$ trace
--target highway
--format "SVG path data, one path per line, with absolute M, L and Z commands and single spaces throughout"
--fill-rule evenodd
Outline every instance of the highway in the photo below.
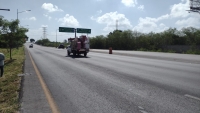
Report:
M 142 57 L 142 55 L 129 55 L 111 54 L 100 52 L 89 52 L 86 58 L 82 56 L 77 57 L 67 56 L 67 50 L 40 46 L 34 44 L 34 48 L 28 48 L 29 44 L 26 44 L 27 48 L 40 72 L 42 77 L 48 88 L 52 97 L 61 113 L 200 113 L 200 55 L 193 55 L 197 59 L 193 59 L 192 55 L 183 55 L 156 53 L 160 58 L 156 58 L 154 51 L 148 55 L 152 57 Z M 181 56 L 180 60 L 172 60 L 174 55 L 175 59 Z M 169 60 L 168 56 L 172 56 Z M 184 58 L 188 61 L 183 60 Z

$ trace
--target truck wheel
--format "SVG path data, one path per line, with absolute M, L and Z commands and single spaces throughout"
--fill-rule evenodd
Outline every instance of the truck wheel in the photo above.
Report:
M 70 52 L 68 50 L 68 56 L 70 56 Z
M 85 52 L 84 55 L 85 58 L 87 56 L 87 52 Z
M 74 50 L 73 55 L 74 56 L 76 56 L 76 52 Z

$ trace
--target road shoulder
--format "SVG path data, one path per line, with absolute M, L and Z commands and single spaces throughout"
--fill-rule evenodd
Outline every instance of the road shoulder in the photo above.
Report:
M 21 92 L 21 97 L 20 102 L 21 106 L 20 111 L 22 113 L 50 113 L 51 111 L 50 107 L 46 98 L 43 90 L 40 83 L 34 68 L 32 63 L 27 49 L 25 47 L 25 52 L 24 75 L 22 79 Z

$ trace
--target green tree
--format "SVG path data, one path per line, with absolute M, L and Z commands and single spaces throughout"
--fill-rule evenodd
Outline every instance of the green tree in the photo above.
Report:
M 30 42 L 33 43 L 35 42 L 35 39 L 30 39 Z
M 187 27 L 189 28 L 184 28 L 180 30 L 178 30 L 175 28 L 170 28 L 162 32 L 158 33 L 151 32 L 146 34 L 135 31 L 127 30 L 123 31 L 117 30 L 113 30 L 115 31 L 111 32 L 106 36 L 98 36 L 91 38 L 90 43 L 91 48 L 102 49 L 107 49 L 110 47 L 117 50 L 139 50 L 158 51 L 165 51 L 166 46 L 173 45 L 188 45 L 197 48 L 196 45 L 200 45 L 200 29 L 195 28 L 191 27 Z
M 194 41 L 195 41 L 196 45 L 200 45 L 200 28 L 199 30 L 195 32 L 195 36 Z
M 66 44 L 68 41 L 66 39 L 62 42 Z
M 183 28 L 182 31 L 185 35 L 185 36 L 187 39 L 187 44 L 190 45 L 196 45 L 196 38 L 197 40 L 199 35 L 198 34 L 199 30 L 195 28 L 191 27 L 187 27 L 189 28 Z
M 18 26 L 19 22 L 20 21 L 16 20 L 9 21 L 5 19 L 3 19 L 3 16 L 0 16 L 0 33 L 2 34 L 1 36 L 1 40 L 3 40 L 3 41 L 7 46 L 8 48 L 9 46 L 10 54 L 10 59 L 12 59 L 12 48 L 17 47 L 17 48 L 25 43 L 25 38 L 28 37 L 24 34 L 29 31 L 28 30 L 28 29 L 21 27 Z
M 50 40 L 48 39 L 39 39 L 41 40 L 37 40 L 35 43 L 39 45 L 48 46 L 50 42 Z

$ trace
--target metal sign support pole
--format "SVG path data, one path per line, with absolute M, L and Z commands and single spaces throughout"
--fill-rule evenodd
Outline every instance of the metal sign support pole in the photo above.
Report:
M 75 31 L 75 39 L 76 37 L 76 31 L 78 30 L 74 29 Z

